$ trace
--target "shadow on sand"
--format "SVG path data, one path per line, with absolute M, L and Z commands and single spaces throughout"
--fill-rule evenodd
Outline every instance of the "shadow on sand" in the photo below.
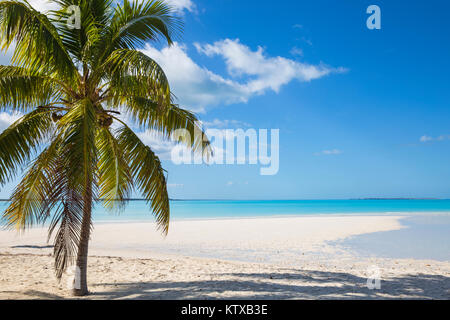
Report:
M 311 271 L 298 271 L 293 269 L 291 273 L 278 274 L 274 275 L 266 273 L 245 273 L 227 274 L 235 278 L 231 280 L 216 280 L 175 282 L 171 281 L 163 282 L 149 282 L 98 284 L 94 284 L 90 286 L 94 292 L 91 298 L 98 299 L 237 299 L 397 299 L 401 298 L 420 299 L 450 299 L 450 277 L 439 275 L 412 275 L 381 281 L 381 290 L 368 290 L 367 285 L 367 279 L 350 274 L 342 273 Z M 97 286 L 110 287 L 112 290 L 95 293 Z M 295 284 L 286 283 L 295 280 Z M 276 283 L 281 280 L 285 283 Z
M 51 245 L 40 246 L 34 245 L 19 245 L 15 246 L 11 246 L 10 248 L 19 249 L 45 249 L 52 248 L 55 246 Z

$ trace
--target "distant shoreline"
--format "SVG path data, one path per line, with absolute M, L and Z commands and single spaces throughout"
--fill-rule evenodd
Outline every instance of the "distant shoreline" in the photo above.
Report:
M 361 198 L 339 199 L 271 199 L 267 200 L 255 199 L 170 199 L 170 201 L 212 201 L 258 201 L 262 202 L 277 201 L 350 201 L 348 200 L 355 201 L 365 201 L 384 200 L 388 200 L 392 201 L 397 200 L 397 201 L 412 200 L 439 200 L 443 201 L 446 200 L 450 200 L 450 199 L 440 198 L 422 198 L 417 198 Z M 149 201 L 145 199 L 134 198 L 133 198 L 123 200 L 125 201 Z M 0 202 L 9 202 L 11 199 L 0 199 Z M 102 201 L 102 199 L 96 199 L 96 201 Z

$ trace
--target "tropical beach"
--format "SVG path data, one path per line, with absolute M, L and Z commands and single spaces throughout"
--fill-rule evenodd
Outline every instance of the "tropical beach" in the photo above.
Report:
M 203 314 L 179 301 L 172 301 L 165 316 L 212 316 L 217 307 L 216 318 L 246 314 L 274 319 L 270 303 L 259 306 L 254 300 L 376 300 L 393 299 L 450 300 L 450 114 L 448 18 L 450 2 L 433 0 L 408 2 L 379 0 L 374 4 L 325 0 L 272 2 L 227 0 L 0 0 L 0 300 L 212 300 L 214 305 L 199 307 Z M 245 299 L 238 312 L 221 302 Z
M 170 234 L 165 239 L 157 232 L 155 224 L 148 222 L 120 222 L 100 223 L 96 225 L 91 242 L 89 264 L 90 272 L 88 280 L 93 292 L 88 299 L 398 299 L 402 298 L 419 299 L 447 299 L 450 294 L 450 262 L 448 241 L 437 245 L 445 255 L 440 259 L 406 257 L 384 257 L 372 252 L 362 254 L 346 244 L 346 239 L 356 239 L 360 236 L 370 234 L 385 234 L 409 228 L 403 222 L 409 218 L 404 215 L 384 215 L 352 215 L 276 217 L 194 220 L 179 220 L 172 222 Z M 0 231 L 0 266 L 2 270 L 0 299 L 57 299 L 69 297 L 70 272 L 58 283 L 52 269 L 52 247 L 45 241 L 47 228 L 35 228 L 22 235 L 5 231 Z M 374 267 L 378 269 L 381 282 L 381 289 L 369 289 L 367 283 L 372 274 Z M 436 217 L 449 224 L 450 219 L 448 213 Z

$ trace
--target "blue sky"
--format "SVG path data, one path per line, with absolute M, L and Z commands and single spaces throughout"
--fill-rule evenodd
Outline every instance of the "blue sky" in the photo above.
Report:
M 375 197 L 431 197 L 450 198 L 450 80 L 450 53 L 448 15 L 450 3 L 436 0 L 407 2 L 399 0 L 379 1 L 288 1 L 276 3 L 272 1 L 202 0 L 172 0 L 185 24 L 184 33 L 173 48 L 166 48 L 161 44 L 150 44 L 142 49 L 165 67 L 174 92 L 181 105 L 197 112 L 201 120 L 219 128 L 280 128 L 280 170 L 276 176 L 260 176 L 259 166 L 249 165 L 184 165 L 178 166 L 165 159 L 164 164 L 169 173 L 169 189 L 171 197 L 189 199 L 317 199 Z M 366 9 L 371 3 L 381 7 L 381 30 L 369 30 L 366 26 Z M 142 131 L 143 139 L 163 153 L 165 146 L 145 137 Z M 0 197 L 8 197 L 11 185 L 0 190 Z M 0 127 L 9 121 L 4 113 L 0 118 Z

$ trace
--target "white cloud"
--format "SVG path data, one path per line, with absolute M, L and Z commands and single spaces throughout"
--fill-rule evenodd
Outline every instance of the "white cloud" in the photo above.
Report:
M 166 73 L 172 86 L 172 90 L 177 97 L 180 104 L 194 111 L 201 112 L 205 111 L 205 107 L 214 106 L 220 103 L 231 104 L 229 103 L 244 102 L 248 101 L 249 93 L 245 86 L 233 81 L 222 77 L 196 64 L 187 54 L 185 46 L 175 43 L 173 46 L 164 48 L 160 50 L 147 45 L 143 52 L 158 62 L 162 67 Z
M 18 113 L 10 114 L 6 112 L 2 112 L 1 114 L 0 112 L 0 133 L 2 132 L 21 117 L 21 114 Z
M 167 3 L 173 6 L 174 9 L 180 13 L 186 10 L 190 12 L 195 12 L 196 8 L 196 6 L 193 2 L 192 0 L 166 0 Z
M 333 72 L 343 72 L 345 69 L 335 69 L 322 65 L 312 65 L 298 62 L 282 57 L 267 57 L 263 48 L 259 46 L 256 51 L 252 51 L 249 47 L 241 43 L 239 39 L 233 40 L 228 39 L 216 42 L 212 45 L 203 45 L 196 44 L 196 49 L 210 57 L 216 55 L 221 56 L 225 61 L 229 74 L 234 77 L 241 76 L 248 76 L 253 77 L 245 86 L 253 93 L 262 93 L 268 89 L 278 92 L 282 86 L 290 82 L 295 79 L 306 82 L 323 77 Z
M 432 137 L 427 135 L 423 135 L 420 139 L 420 142 L 427 143 L 425 142 L 438 141 L 450 140 L 450 135 L 441 135 L 437 137 Z
M 221 104 L 244 103 L 254 96 L 264 94 L 268 89 L 278 93 L 281 87 L 294 80 L 308 82 L 336 72 L 345 72 L 343 68 L 336 69 L 323 65 L 313 65 L 302 63 L 282 57 L 268 57 L 260 47 L 255 51 L 235 40 L 226 39 L 210 45 L 194 44 L 198 51 L 209 57 L 217 55 L 224 59 L 228 72 L 228 77 L 222 76 L 204 67 L 200 66 L 188 56 L 186 47 L 177 43 L 170 47 L 166 47 L 160 50 L 147 45 L 143 52 L 154 59 L 162 66 L 181 105 L 197 112 L 204 112 L 206 108 Z
M 330 150 L 324 150 L 320 152 L 315 153 L 314 155 L 318 156 L 323 155 L 338 155 L 343 153 L 344 152 L 338 149 L 332 149 Z
M 50 10 L 55 10 L 59 8 L 58 4 L 52 1 L 38 0 L 28 0 L 29 4 L 35 9 L 41 12 L 46 12 Z

